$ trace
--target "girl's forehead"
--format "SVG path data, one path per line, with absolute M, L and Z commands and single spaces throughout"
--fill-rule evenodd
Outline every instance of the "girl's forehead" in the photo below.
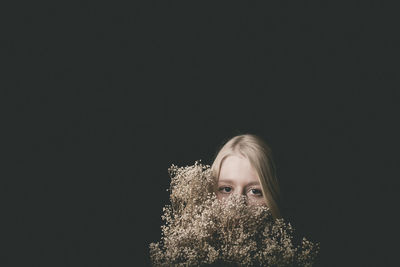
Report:
M 224 159 L 221 166 L 219 178 L 220 181 L 225 180 L 237 181 L 242 182 L 258 182 L 258 180 L 256 172 L 250 163 L 248 159 L 242 156 L 236 155 L 231 155 Z

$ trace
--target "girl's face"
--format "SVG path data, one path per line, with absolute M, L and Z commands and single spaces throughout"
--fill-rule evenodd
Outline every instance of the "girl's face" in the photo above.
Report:
M 222 199 L 232 194 L 237 194 L 246 196 L 248 203 L 252 205 L 259 204 L 266 205 L 265 200 L 263 196 L 261 186 L 258 179 L 257 175 L 255 171 L 252 167 L 247 159 L 239 155 L 232 155 L 224 159 L 221 166 L 220 173 L 217 186 L 217 195 L 218 199 Z

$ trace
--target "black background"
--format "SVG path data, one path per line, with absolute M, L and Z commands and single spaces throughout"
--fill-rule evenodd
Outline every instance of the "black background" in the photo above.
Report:
M 348 2 L 344 5 L 303 1 L 282 1 L 262 5 L 254 2 L 230 3 L 147 2 L 142 4 L 83 2 L 53 5 L 33 3 L 2 7 L 2 29 L 2 103 L 2 153 L 5 157 L 2 178 L 2 221 L 8 222 L 3 229 L 1 266 L 143 266 L 148 263 L 148 243 L 160 240 L 162 206 L 168 203 L 169 177 L 167 171 L 171 164 L 192 165 L 196 159 L 210 165 L 218 147 L 235 134 L 252 133 L 261 136 L 273 150 L 283 197 L 283 214 L 299 234 L 322 244 L 317 266 L 394 266 L 396 254 L 394 240 L 395 224 L 392 218 L 398 185 L 398 91 L 398 30 L 395 26 L 396 10 L 386 3 Z

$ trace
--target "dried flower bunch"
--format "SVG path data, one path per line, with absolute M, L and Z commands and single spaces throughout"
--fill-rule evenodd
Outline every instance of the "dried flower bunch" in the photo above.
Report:
M 194 165 L 183 167 L 171 166 L 168 170 L 171 177 L 170 196 L 171 204 L 163 207 L 165 225 L 161 226 L 162 234 L 160 242 L 150 244 L 150 253 L 151 261 L 154 266 L 312 266 L 319 250 L 319 243 L 313 244 L 304 237 L 300 246 L 294 246 L 292 240 L 294 231 L 290 224 L 286 224 L 282 219 L 274 219 L 270 211 L 267 207 L 259 205 L 246 205 L 246 198 L 233 194 L 223 200 L 217 199 L 214 189 L 216 185 L 211 173 L 210 166 L 202 164 L 197 160 Z

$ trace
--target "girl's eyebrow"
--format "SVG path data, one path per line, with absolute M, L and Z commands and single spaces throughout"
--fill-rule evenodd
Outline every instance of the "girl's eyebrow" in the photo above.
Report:
M 225 183 L 233 183 L 233 180 L 229 179 L 221 179 L 223 180 L 218 180 L 218 182 Z
M 259 185 L 261 184 L 257 181 L 253 182 L 251 182 L 247 184 L 247 186 L 258 185 Z
M 222 179 L 217 182 L 219 183 L 227 183 L 232 184 L 234 183 L 233 180 L 229 179 Z M 247 186 L 258 185 L 259 185 L 261 184 L 257 181 L 253 181 L 255 182 L 251 182 L 247 184 Z

